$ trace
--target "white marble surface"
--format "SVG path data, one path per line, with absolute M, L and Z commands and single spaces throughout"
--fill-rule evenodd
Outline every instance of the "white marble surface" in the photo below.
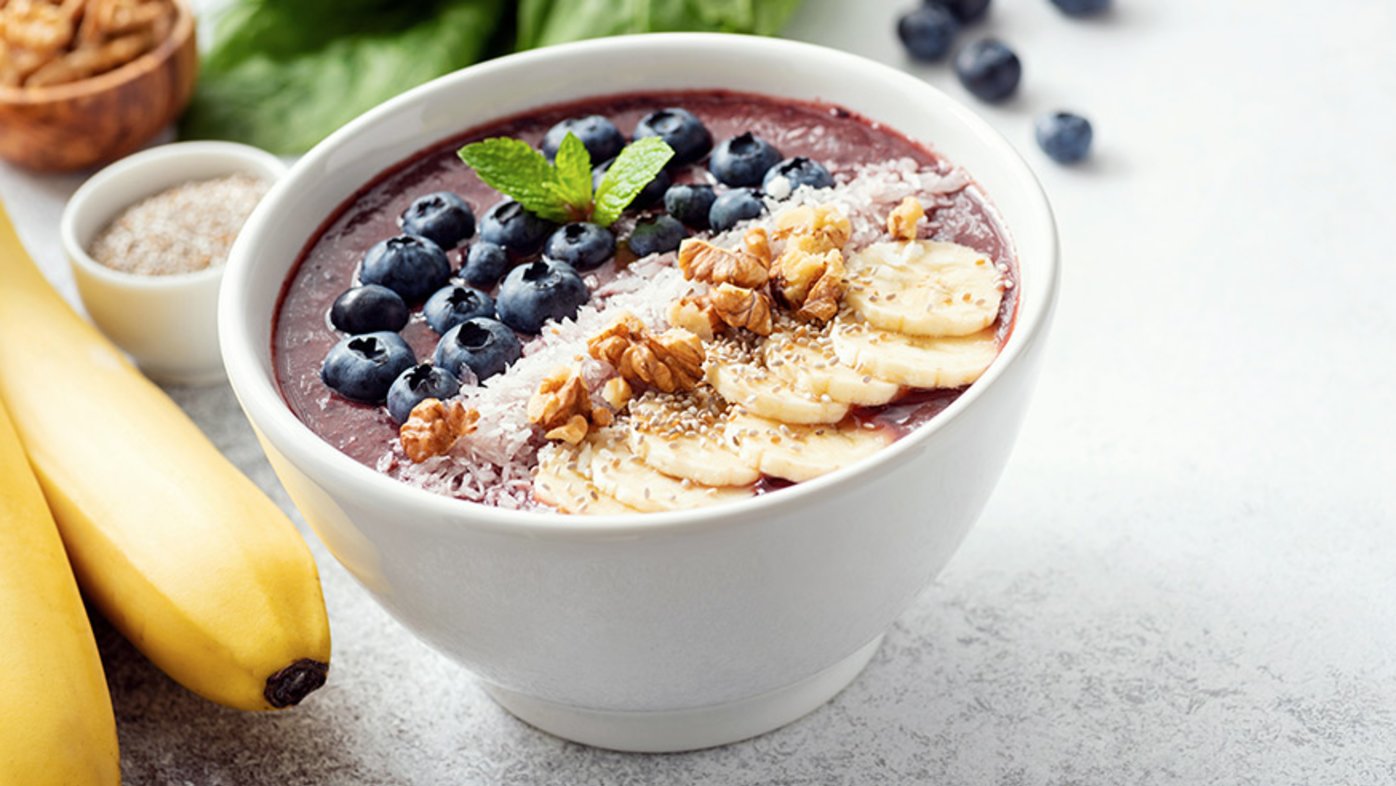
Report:
M 763 783 L 1230 784 L 1372 784 L 1396 782 L 1396 426 L 1390 406 L 1396 383 L 1396 274 L 1390 226 L 1396 211 L 1396 6 L 1389 1 L 1125 0 L 1109 19 L 1072 24 L 1040 0 L 996 0 L 990 30 L 1018 47 L 1027 72 L 1020 99 L 985 112 L 1036 164 L 1060 214 L 1065 250 L 1064 297 L 1040 394 L 998 493 L 952 565 L 906 614 L 866 673 L 830 705 L 786 729 L 749 742 L 695 754 L 643 757 L 586 749 L 534 732 L 493 706 L 467 675 L 395 626 L 317 545 L 337 642 L 331 683 L 293 713 L 251 717 L 211 706 L 182 692 L 102 627 L 129 784 Z M 901 1 L 810 0 L 789 34 L 902 63 L 891 29 Z M 56 247 L 56 215 L 78 178 L 35 178 L 0 167 L 0 191 L 34 252 L 59 285 L 71 290 Z M 172 390 L 221 447 L 285 504 L 228 390 Z M 1096 160 L 1072 171 L 1049 165 L 1030 143 L 1031 116 L 1057 106 L 1080 108 L 1097 123 Z M 913 69 L 961 96 L 946 67 Z

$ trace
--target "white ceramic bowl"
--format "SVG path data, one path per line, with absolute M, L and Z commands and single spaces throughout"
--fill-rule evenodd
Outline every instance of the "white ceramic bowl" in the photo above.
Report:
M 184 274 L 149 276 L 115 270 L 95 262 L 87 252 L 98 233 L 128 206 L 181 183 L 243 173 L 275 182 L 287 169 L 276 156 L 251 146 L 224 142 L 191 142 L 158 146 L 117 161 L 89 178 L 68 201 L 60 225 L 60 237 L 74 274 L 79 294 L 94 323 L 121 348 L 130 354 L 146 374 L 158 382 L 180 384 L 208 384 L 222 379 L 224 372 L 217 334 L 218 291 L 225 267 L 220 266 Z
M 231 256 L 219 314 L 229 378 L 288 492 L 337 559 L 405 626 L 473 671 L 502 705 L 528 722 L 569 739 L 616 749 L 662 751 L 711 746 L 758 734 L 793 720 L 830 698 L 862 669 L 888 627 L 946 563 L 980 512 L 1008 456 L 1035 379 L 1057 288 L 1057 242 L 1050 207 L 1028 167 L 1003 139 L 974 114 L 916 78 L 857 57 L 791 41 L 704 34 L 668 34 L 602 40 L 549 48 L 484 63 L 412 90 L 351 122 L 304 157 L 255 212 Z M 628 517 L 579 517 L 493 509 L 430 494 L 371 471 L 320 440 L 289 411 L 274 383 L 270 353 L 272 320 L 281 287 L 304 244 L 339 204 L 383 169 L 465 128 L 542 105 L 590 95 L 669 88 L 727 88 L 841 104 L 927 142 L 970 170 L 996 203 L 1016 241 L 1021 260 L 1020 309 L 1014 332 L 988 373 L 933 422 L 860 464 L 787 490 L 718 508 Z

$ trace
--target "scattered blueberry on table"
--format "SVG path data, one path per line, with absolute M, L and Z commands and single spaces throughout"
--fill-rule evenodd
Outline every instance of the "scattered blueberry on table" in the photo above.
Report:
M 669 215 L 663 215 L 638 222 L 627 241 L 630 251 L 637 257 L 644 257 L 653 254 L 665 253 L 676 250 L 687 235 L 687 231 L 679 220 Z
M 525 257 L 538 252 L 556 225 L 527 211 L 517 201 L 506 199 L 491 207 L 480 222 L 479 232 L 481 239 L 500 246 L 514 255 Z
M 493 317 L 495 312 L 494 299 L 484 292 L 469 286 L 451 285 L 440 289 L 427 300 L 423 309 L 425 319 L 429 326 L 439 334 L 443 334 L 462 322 L 478 317 Z
M 381 285 L 393 290 L 409 303 L 420 301 L 445 284 L 450 277 L 451 271 L 445 252 L 436 244 L 425 238 L 413 235 L 401 235 L 381 241 L 373 246 L 364 256 L 359 276 L 362 283 Z
M 637 140 L 655 135 L 664 140 L 675 152 L 669 166 L 679 166 L 696 162 L 709 153 L 713 142 L 711 133 L 697 117 L 687 110 L 675 106 L 652 112 L 641 119 L 634 130 L 633 138 Z
M 590 298 L 589 289 L 573 267 L 564 262 L 544 258 L 537 261 L 516 267 L 506 275 L 497 293 L 496 310 L 502 322 L 517 331 L 528 334 L 538 334 L 545 321 L 574 318 L 579 308 Z
M 460 376 L 463 368 L 468 368 L 473 374 L 477 381 L 483 381 L 505 370 L 507 366 L 522 357 L 522 346 L 520 340 L 511 328 L 494 319 L 481 317 L 466 321 L 447 332 L 439 341 L 433 355 L 434 364 L 453 375 Z
M 723 184 L 733 187 L 750 187 L 759 185 L 767 171 L 781 161 L 781 154 L 773 145 L 749 131 L 722 141 L 712 150 L 707 168 Z
M 832 188 L 835 184 L 832 176 L 822 164 L 807 157 L 800 156 L 786 159 L 768 169 L 762 179 L 762 189 L 767 195 L 777 198 L 783 198 L 800 187 L 807 186 L 813 189 Z
M 1035 127 L 1035 135 L 1040 148 L 1057 163 L 1068 164 L 1079 162 L 1089 154 L 1093 138 L 1093 130 L 1090 121 L 1079 115 L 1068 112 L 1053 112 L 1038 118 Z
M 945 7 L 939 4 L 927 3 L 908 12 L 898 20 L 897 33 L 905 49 L 913 58 L 923 61 L 935 61 L 941 59 L 949 52 L 960 26 L 959 20 Z
M 351 288 L 336 298 L 330 310 L 330 322 L 336 329 L 351 334 L 361 334 L 382 331 L 397 332 L 407 325 L 410 317 L 409 309 L 402 297 L 389 288 L 374 283 Z
M 601 265 L 613 256 L 615 251 L 615 237 L 609 230 L 591 222 L 575 222 L 563 226 L 553 232 L 544 244 L 543 253 L 546 258 L 568 263 L 577 270 L 591 270 Z
M 727 231 L 741 221 L 757 217 L 765 211 L 765 205 L 758 190 L 747 188 L 739 188 L 724 192 L 715 198 L 709 213 L 709 224 L 713 231 Z
M 1022 67 L 1019 58 L 1007 45 L 997 39 L 987 38 L 973 42 L 960 50 L 954 60 L 955 71 L 963 86 L 974 95 L 984 101 L 997 102 L 1005 100 L 1015 92 L 1021 79 Z
M 462 241 L 473 237 L 476 227 L 475 217 L 469 205 L 457 194 L 445 191 L 425 195 L 414 200 L 399 218 L 399 224 L 406 234 L 425 237 L 444 249 L 452 249 Z
M 619 154 L 625 144 L 625 139 L 616 126 L 608 119 L 600 115 L 591 115 L 583 117 L 566 119 L 551 127 L 546 133 L 540 145 L 541 150 L 547 158 L 553 159 L 566 136 L 570 132 L 575 135 L 587 150 L 593 161 L 607 161 Z
M 1075 17 L 1084 17 L 1102 13 L 1111 6 L 1111 0 L 1050 0 L 1064 14 Z
M 392 384 L 401 373 L 416 363 L 411 347 L 395 332 L 381 331 L 360 335 L 346 337 L 332 347 L 326 357 L 321 369 L 321 378 L 325 384 L 345 398 L 365 403 L 382 403 Z
M 429 363 L 423 363 L 407 369 L 401 373 L 389 388 L 386 398 L 386 405 L 391 417 L 400 424 L 408 419 L 413 408 L 428 398 L 443 400 L 451 398 L 459 392 L 461 385 L 456 375 Z
M 713 186 L 702 184 L 677 184 L 670 187 L 665 193 L 663 202 L 666 212 L 686 225 L 695 229 L 708 229 L 708 215 L 716 196 Z
M 990 5 L 990 0 L 924 0 L 924 6 L 934 6 L 943 8 L 953 15 L 956 20 L 963 24 L 973 23 L 981 19 L 986 15 Z
M 506 250 L 500 245 L 484 240 L 478 240 L 466 251 L 459 276 L 464 282 L 472 286 L 482 288 L 493 288 L 509 270 L 511 263 Z

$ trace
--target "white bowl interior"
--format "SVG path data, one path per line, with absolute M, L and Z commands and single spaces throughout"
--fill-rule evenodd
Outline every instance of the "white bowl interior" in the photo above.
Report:
M 344 481 L 397 486 L 395 493 L 416 495 L 418 505 L 465 504 L 406 487 L 355 462 L 320 440 L 294 417 L 276 391 L 271 354 L 273 316 L 286 277 L 308 241 L 340 204 L 390 166 L 470 128 L 541 106 L 597 95 L 676 89 L 726 89 L 841 105 L 930 146 L 967 170 L 988 194 L 1009 229 L 1020 258 L 1019 305 L 1014 331 L 995 365 L 956 405 L 925 427 L 847 472 L 858 473 L 895 456 L 938 426 L 996 376 L 996 369 L 1010 362 L 1050 310 L 1056 277 L 1056 236 L 1050 208 L 1028 165 L 998 133 L 968 110 L 915 77 L 865 59 L 816 46 L 774 39 L 704 34 L 664 34 L 601 40 L 539 50 L 488 62 L 414 89 L 351 122 L 298 162 L 259 206 L 233 251 L 220 308 L 224 358 L 241 401 L 265 435 L 295 462 L 310 461 Z M 579 528 L 575 517 L 470 507 L 473 522 L 558 524 Z M 729 506 L 772 504 L 772 500 L 838 481 L 836 473 L 780 493 Z M 644 515 L 642 527 L 686 513 Z M 587 517 L 587 527 L 616 525 L 616 518 Z M 725 508 L 702 515 L 714 519 Z

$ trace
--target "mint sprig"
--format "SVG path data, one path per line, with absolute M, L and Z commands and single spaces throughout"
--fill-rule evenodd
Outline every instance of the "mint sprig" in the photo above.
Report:
M 462 161 L 473 169 L 483 182 L 518 202 L 524 209 L 542 218 L 556 222 L 590 220 L 604 227 L 610 226 L 674 156 L 674 150 L 660 138 L 650 136 L 626 146 L 608 168 L 600 183 L 593 193 L 591 156 L 579 139 L 569 131 L 561 144 L 553 162 L 549 162 L 540 152 L 521 140 L 507 137 L 490 138 L 463 146 L 457 153 Z
M 596 191 L 592 221 L 603 226 L 609 226 L 667 164 L 674 154 L 673 149 L 659 137 L 645 137 L 626 146 L 607 170 Z

